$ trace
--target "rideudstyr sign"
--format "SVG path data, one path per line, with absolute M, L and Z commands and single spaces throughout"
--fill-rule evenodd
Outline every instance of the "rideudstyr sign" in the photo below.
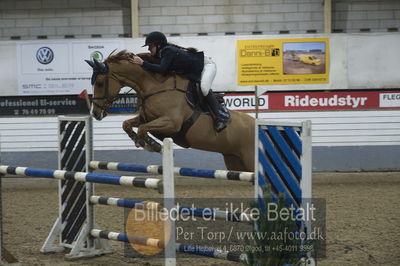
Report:
M 356 91 L 348 92 L 312 92 L 292 93 L 288 92 L 280 93 L 268 93 L 260 96 L 258 107 L 259 111 L 303 111 L 346 110 L 375 109 L 400 109 L 400 90 L 396 91 L 364 91 L 360 92 Z M 229 109 L 245 111 L 254 111 L 256 106 L 256 101 L 253 94 L 230 94 L 225 96 L 225 103 Z

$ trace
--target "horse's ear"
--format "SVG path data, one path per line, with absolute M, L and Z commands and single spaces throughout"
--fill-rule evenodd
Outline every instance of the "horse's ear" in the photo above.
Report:
M 108 71 L 107 66 L 103 63 L 102 63 L 95 59 L 93 59 L 96 66 L 100 71 L 102 73 L 107 73 Z
M 96 66 L 94 62 L 89 60 L 85 60 L 83 61 L 87 62 L 94 70 Z

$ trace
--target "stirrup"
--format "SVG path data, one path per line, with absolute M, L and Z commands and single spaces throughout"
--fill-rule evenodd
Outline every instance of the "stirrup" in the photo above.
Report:
M 227 122 L 229 121 L 225 121 L 221 119 L 216 118 L 213 124 L 214 124 L 214 127 L 217 132 L 221 132 L 223 130 L 227 127 Z
M 220 119 L 225 120 L 230 120 L 231 116 L 229 111 L 226 107 L 225 105 L 221 104 L 220 104 L 218 112 L 218 117 L 219 115 Z

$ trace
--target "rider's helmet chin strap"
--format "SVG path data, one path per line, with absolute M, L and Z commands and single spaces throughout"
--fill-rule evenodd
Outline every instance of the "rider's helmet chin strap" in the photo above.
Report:
M 157 44 L 156 47 L 156 56 L 159 57 L 160 55 L 161 48 L 160 44 Z
M 159 44 L 157 44 L 156 47 L 156 57 L 160 57 L 161 56 L 161 52 L 165 45 Z

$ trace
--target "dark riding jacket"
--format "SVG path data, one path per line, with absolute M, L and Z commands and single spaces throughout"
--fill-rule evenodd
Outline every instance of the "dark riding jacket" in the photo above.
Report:
M 143 62 L 143 67 L 148 70 L 159 73 L 165 73 L 171 71 L 173 71 L 184 76 L 189 80 L 200 81 L 202 72 L 204 67 L 204 52 L 193 52 L 186 50 L 174 46 L 166 45 L 161 51 L 161 58 L 160 64 L 152 64 L 146 61 Z

